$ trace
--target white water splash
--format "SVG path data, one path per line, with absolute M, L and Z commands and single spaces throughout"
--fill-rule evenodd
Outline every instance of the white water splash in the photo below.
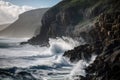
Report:
M 85 76 L 86 72 L 85 74 L 84 68 L 89 65 L 89 63 L 95 60 L 92 58 L 90 59 L 92 59 L 88 64 L 86 61 L 80 60 L 77 64 L 71 64 L 69 61 L 69 60 L 62 56 L 65 51 L 70 50 L 79 45 L 84 43 L 83 38 L 81 41 L 83 42 L 78 42 L 78 41 L 71 39 L 73 38 L 63 37 L 64 38 L 49 39 L 49 44 L 48 48 L 47 46 L 42 47 L 29 45 L 29 44 L 23 46 L 19 45 L 14 45 L 12 47 L 6 48 L 0 48 L 0 68 L 8 68 L 17 67 L 29 69 L 33 68 L 36 69 L 36 73 L 35 74 L 33 73 L 31 74 L 39 78 L 39 77 L 42 73 L 42 79 L 45 80 L 70 80 L 70 79 L 66 79 L 71 76 L 71 79 L 72 80 L 72 76 L 76 75 L 80 75 Z M 6 41 L 7 41 L 11 42 L 11 39 L 5 40 L 2 39 L 2 43 L 6 43 Z M 37 68 L 41 69 L 40 70 L 40 73 L 39 70 L 37 72 Z M 16 44 L 17 39 L 15 39 L 15 44 Z M 14 43 L 14 41 L 12 40 L 13 45 Z M 52 75 L 47 75 L 50 74 Z M 74 67 L 72 66 L 74 65 Z M 43 68 L 45 69 L 42 69 Z M 69 74 L 71 75 L 68 75 Z
M 79 42 L 72 39 L 73 38 L 64 37 L 63 38 L 49 39 L 49 45 L 51 46 L 47 47 L 43 47 L 28 45 L 29 44 L 22 46 L 16 47 L 16 46 L 11 48 L 10 46 L 10 48 L 6 48 L 2 49 L 0 47 L 0 58 L 5 58 L 5 59 L 0 61 L 0 67 L 26 67 L 38 65 L 44 65 L 51 66 L 60 65 L 58 64 L 62 65 L 69 64 L 63 56 L 62 58 L 63 53 L 68 50 L 73 49 L 74 47 L 79 45 Z
M 92 63 L 94 63 L 92 62 L 96 59 L 96 55 L 92 55 L 91 60 L 88 62 L 84 60 L 82 60 L 78 61 L 76 65 L 74 65 L 74 66 L 70 74 L 71 75 L 69 75 L 71 80 L 74 80 L 74 78 L 77 78 L 77 74 L 79 76 L 80 75 L 85 77 L 86 75 L 85 68 L 87 67 Z M 79 77 L 78 78 L 79 80 Z

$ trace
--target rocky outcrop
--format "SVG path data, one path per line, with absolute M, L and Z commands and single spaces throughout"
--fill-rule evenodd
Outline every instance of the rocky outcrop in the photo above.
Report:
M 99 28 L 99 34 L 103 34 L 102 33 L 104 34 L 100 36 L 100 40 L 101 38 L 102 40 L 101 44 L 102 42 L 103 48 L 102 53 L 99 55 L 98 56 L 94 62 L 94 63 L 89 66 L 86 70 L 88 73 L 88 74 L 85 80 L 87 79 L 88 80 L 120 80 L 120 76 L 119 78 L 120 72 L 120 32 L 119 34 L 120 30 L 120 12 L 115 12 L 117 13 L 105 14 L 101 15 L 99 19 L 99 24 L 98 22 L 96 26 Z
M 120 39 L 119 41 L 117 40 L 113 41 L 107 46 L 107 47 L 103 53 L 102 51 L 102 54 L 97 57 L 93 64 L 92 64 L 86 69 L 87 73 L 86 79 L 85 77 L 83 80 L 120 80 L 120 75 L 119 77 L 120 73 L 120 47 L 119 43 L 120 45 Z
M 115 12 L 116 10 L 116 8 L 111 8 L 116 6 L 117 8 L 118 4 L 114 4 L 114 3 L 118 3 L 118 0 L 104 0 L 106 1 L 100 0 L 69 0 L 63 0 L 55 6 L 48 10 L 44 15 L 42 19 L 42 27 L 39 34 L 35 37 L 34 37 L 28 41 L 28 43 L 33 44 L 43 44 L 43 43 L 48 41 L 48 38 L 52 38 L 64 36 L 68 36 L 74 38 L 79 38 L 81 35 L 84 36 L 82 33 L 84 33 L 85 32 L 87 36 L 85 38 L 88 42 L 91 41 L 92 43 L 92 39 L 89 34 L 90 33 L 88 33 L 92 26 L 91 27 L 91 22 L 100 14 L 106 11 L 110 11 L 114 9 Z M 82 30 L 84 25 L 84 32 Z M 90 40 L 89 41 L 88 41 L 88 36 Z
M 71 62 L 75 62 L 80 60 L 81 59 L 88 61 L 89 61 L 92 55 L 92 54 L 96 54 L 97 55 L 101 53 L 103 48 L 99 42 L 96 42 L 92 44 L 79 45 L 81 46 L 76 47 L 72 50 L 69 50 L 65 52 L 63 56 L 68 57 L 69 58 Z
M 104 13 L 99 16 L 94 26 L 94 28 L 91 32 L 90 30 L 90 35 L 92 35 L 95 42 L 92 44 L 81 45 L 77 47 L 72 50 L 65 52 L 64 56 L 69 57 L 71 61 L 74 61 L 82 59 L 88 60 L 91 56 L 89 55 L 96 54 L 98 55 L 96 59 L 86 70 L 87 74 L 88 73 L 86 77 L 82 77 L 81 76 L 82 80 L 120 80 L 119 73 L 120 75 L 120 12 L 114 12 L 112 13 Z

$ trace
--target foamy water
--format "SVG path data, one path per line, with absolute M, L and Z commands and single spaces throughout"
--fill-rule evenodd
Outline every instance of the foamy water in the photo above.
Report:
M 70 63 L 68 59 L 62 56 L 63 55 L 65 51 L 70 50 L 79 45 L 85 43 L 83 42 L 79 42 L 71 38 L 63 37 L 64 38 L 49 39 L 49 47 L 42 47 L 29 45 L 29 44 L 21 46 L 17 44 L 19 43 L 11 39 L 0 40 L 0 42 L 2 45 L 2 47 L 0 49 L 0 68 L 12 68 L 17 67 L 17 70 L 15 72 L 16 74 L 22 71 L 24 71 L 28 72 L 38 80 L 71 80 L 74 78 L 70 78 L 75 75 L 80 75 L 85 76 L 86 74 L 84 70 L 84 68 L 90 64 L 94 59 L 96 57 L 91 58 L 91 62 L 88 63 L 82 60 L 74 64 L 75 63 Z M 3 79 L 1 76 L 0 78 Z M 12 46 L 11 44 L 12 42 Z M 5 44 L 5 48 L 4 46 Z M 6 47 L 7 46 L 9 47 Z

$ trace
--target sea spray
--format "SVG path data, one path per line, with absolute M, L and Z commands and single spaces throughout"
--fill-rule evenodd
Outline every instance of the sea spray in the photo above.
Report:
M 85 77 L 86 75 L 85 68 L 88 67 L 92 62 L 93 64 L 94 59 L 95 61 L 96 55 L 92 55 L 92 56 L 89 62 L 85 60 L 79 60 L 74 66 L 72 70 L 69 75 L 69 76 L 71 80 L 78 79 L 79 79 L 79 76 L 81 76 Z
M 44 47 L 29 45 L 30 44 L 22 45 L 23 46 L 19 45 L 17 47 L 13 45 L 12 47 L 1 49 L 0 47 L 0 64 L 0 68 L 5 68 L 3 69 L 11 68 L 18 67 L 16 68 L 17 72 L 15 70 L 15 75 L 19 73 L 22 72 L 29 73 L 33 75 L 34 75 L 35 78 L 42 80 L 42 79 L 51 80 L 66 80 L 66 75 L 67 75 L 71 72 L 72 74 L 71 70 L 74 64 L 70 64 L 72 63 L 67 58 L 63 57 L 64 52 L 68 50 L 70 50 L 77 46 L 85 43 L 83 39 L 81 37 L 81 41 L 77 42 L 79 41 L 74 40 L 71 38 L 66 37 L 58 38 L 58 37 L 54 39 L 50 38 L 49 41 L 49 46 L 44 46 Z M 6 40 L 9 41 L 9 40 L 10 39 Z M 13 39 L 12 42 L 14 42 Z M 13 76 L 15 77 L 17 76 Z M 73 71 L 74 73 L 74 70 Z
M 26 67 L 40 65 L 48 65 L 61 64 L 59 63 L 64 64 L 68 63 L 67 62 L 63 56 L 62 58 L 62 54 L 67 50 L 73 49 L 74 47 L 79 45 L 79 42 L 75 40 L 74 40 L 71 38 L 65 37 L 61 37 L 63 38 L 58 38 L 54 39 L 50 38 L 49 41 L 49 47 L 43 46 L 45 47 L 33 46 L 28 44 L 26 45 L 22 45 L 24 46 L 19 45 L 19 47 L 16 47 L 17 46 L 15 45 L 12 46 L 12 47 L 6 48 L 0 48 L 0 59 L 1 57 L 0 66 L 1 68 L 10 67 Z M 6 43 L 6 41 L 8 42 L 16 43 L 17 39 L 15 39 L 15 42 L 14 41 L 14 39 L 2 39 L 2 43 Z M 14 46 L 15 46 L 14 48 L 13 46 Z
M 78 41 L 71 39 L 73 38 L 64 37 L 60 38 L 58 37 L 55 39 L 51 39 L 50 37 L 49 41 L 50 47 L 49 48 L 51 49 L 52 53 L 62 53 L 66 51 L 67 50 L 73 49 L 74 47 L 79 45 L 80 43 Z

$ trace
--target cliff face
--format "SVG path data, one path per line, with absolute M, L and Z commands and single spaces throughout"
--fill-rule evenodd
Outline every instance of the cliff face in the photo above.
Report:
M 77 61 L 81 59 L 89 60 L 92 54 L 97 54 L 98 56 L 94 62 L 95 63 L 91 64 L 87 69 L 86 67 L 87 77 L 83 78 L 83 77 L 80 79 L 85 80 L 120 80 L 119 73 L 120 75 L 120 12 L 114 12 L 112 13 L 107 13 L 101 14 L 98 18 L 98 19 L 94 25 L 94 29 L 92 30 L 91 35 L 95 35 L 93 37 L 96 42 L 95 42 L 91 44 L 82 45 L 77 47 L 72 50 L 68 51 L 64 53 L 64 56 L 69 57 L 72 62 L 75 61 Z
M 87 40 L 88 40 L 88 36 L 90 36 L 88 33 L 92 26 L 91 27 L 92 23 L 91 22 L 100 14 L 103 12 L 107 11 L 111 11 L 112 9 L 117 10 L 112 7 L 113 6 L 118 6 L 115 4 L 118 0 L 87 0 L 63 0 L 58 4 L 47 11 L 44 15 L 42 19 L 42 27 L 39 34 L 35 37 L 34 37 L 28 41 L 31 44 L 41 44 L 48 41 L 48 38 L 52 37 L 52 38 L 64 36 L 69 36 L 75 38 L 81 36 L 88 35 L 84 38 Z M 84 28 L 84 34 L 81 33 L 83 33 L 83 29 L 80 28 Z M 90 39 L 89 41 L 93 40 L 89 38 Z
M 78 47 L 77 47 L 73 50 L 72 50 L 65 52 L 64 56 L 65 56 L 69 57 L 71 61 L 73 61 L 81 59 L 82 51 L 84 55 L 88 55 L 92 53 L 99 54 L 101 54 L 104 48 L 104 47 L 108 47 L 109 44 L 110 46 L 110 44 L 120 40 L 120 12 L 114 12 L 112 13 L 104 13 L 99 16 L 93 27 L 94 27 L 89 33 L 94 41 L 93 43 L 85 44 L 87 45 L 82 45 Z M 119 46 L 119 43 L 118 44 Z
M 99 18 L 98 22 L 95 24 L 96 28 L 95 29 L 99 32 L 96 32 L 100 35 L 99 38 L 101 41 L 99 42 L 103 45 L 101 46 L 99 46 L 99 48 L 102 47 L 100 55 L 98 55 L 98 56 L 92 65 L 91 65 L 85 70 L 89 73 L 88 74 L 85 80 L 87 79 L 90 80 L 120 80 L 120 77 L 117 75 L 120 75 L 120 12 L 114 12 L 112 13 L 106 14 L 102 14 Z M 97 74 L 94 74 L 95 73 Z

